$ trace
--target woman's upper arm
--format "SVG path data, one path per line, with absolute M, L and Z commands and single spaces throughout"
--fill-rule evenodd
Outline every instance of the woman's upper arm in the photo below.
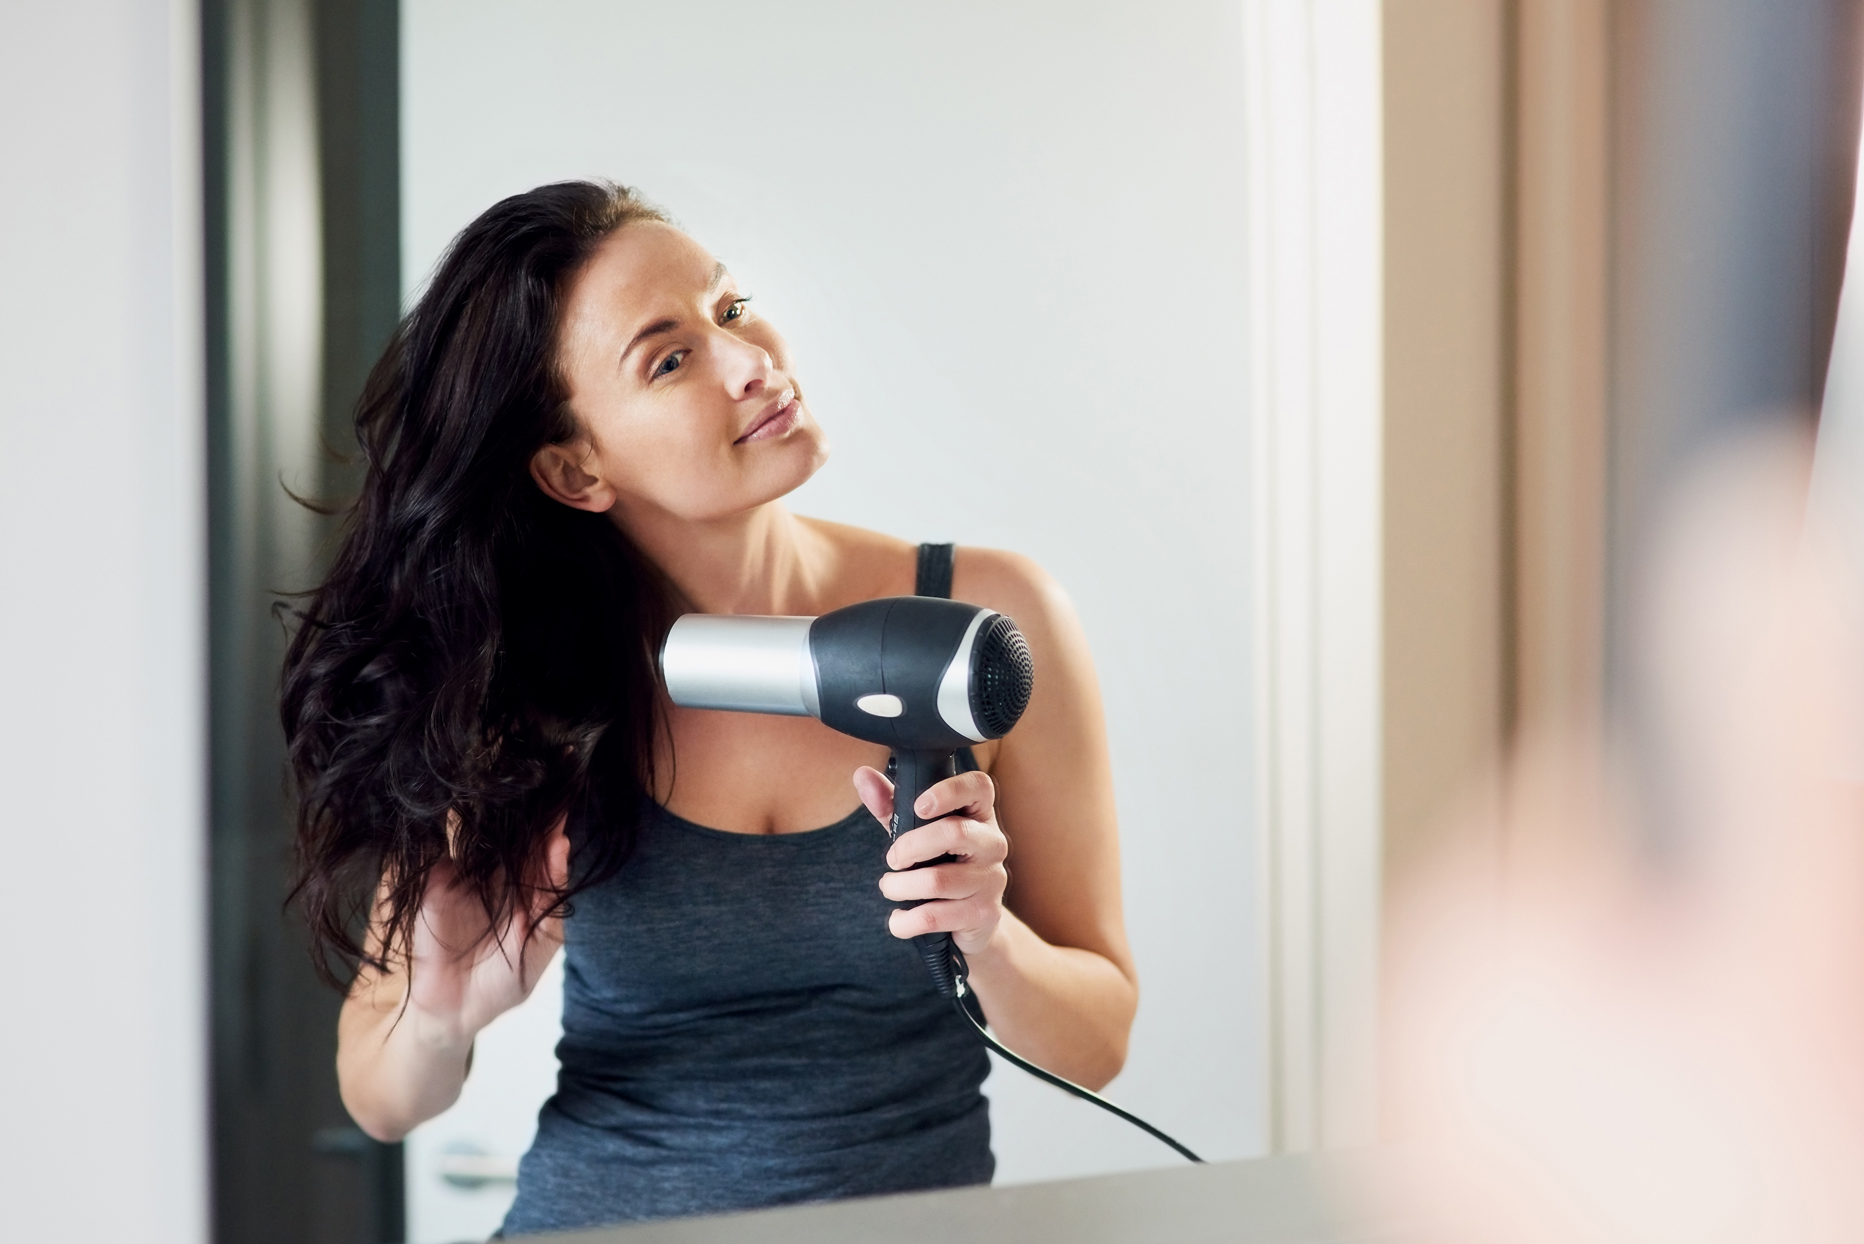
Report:
M 953 596 L 998 610 L 1013 619 L 1028 639 L 1035 665 L 1034 691 L 1022 719 L 997 747 L 987 766 L 996 784 L 999 822 L 1011 843 L 1009 905 L 1024 922 L 1051 944 L 1079 947 L 1105 955 L 1131 979 L 1134 973 L 1121 910 L 1118 834 L 1102 701 L 1085 633 L 1069 599 L 1051 577 L 1027 557 L 995 550 L 962 548 L 955 561 Z

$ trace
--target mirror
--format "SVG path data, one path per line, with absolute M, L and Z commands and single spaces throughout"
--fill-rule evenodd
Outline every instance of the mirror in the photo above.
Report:
M 1253 934 L 1249 454 L 1243 279 L 1240 29 L 1234 4 L 950 6 L 734 3 L 676 10 L 608 3 L 460 5 L 403 3 L 402 239 L 405 303 L 458 229 L 498 198 L 555 179 L 602 175 L 639 188 L 726 263 L 789 341 L 835 455 L 790 502 L 797 512 L 919 539 L 1014 549 L 1040 561 L 1071 595 L 1091 639 L 1107 704 L 1122 831 L 1126 913 L 1144 993 L 1127 1067 L 1107 1095 L 1164 1127 L 1196 1135 L 1212 1157 L 1260 1151 L 1263 1107 L 1253 1073 L 1262 1036 Z M 443 1182 L 452 1152 L 517 1154 L 535 1107 L 494 1120 L 481 1101 L 549 1063 L 548 987 L 519 1014 L 490 1030 L 462 1103 L 408 1140 L 412 1240 L 456 1203 L 493 1198 Z M 1178 1161 L 1158 1144 L 1000 1063 L 988 1082 L 999 1183 L 1076 1176 Z
M 1234 3 L 1200 0 L 1164 6 L 966 6 L 716 3 L 698 9 L 612 2 L 338 4 L 229 0 L 216 10 L 229 117 L 265 118 L 266 130 L 225 134 L 231 364 L 223 379 L 228 437 L 270 465 L 229 484 L 216 523 L 256 533 L 220 632 L 257 634 L 222 681 L 248 688 L 239 712 L 219 719 L 220 736 L 264 736 L 277 635 L 254 622 L 257 596 L 310 581 L 322 533 L 271 486 L 330 496 L 354 485 L 324 450 L 344 446 L 349 407 L 386 328 L 383 274 L 392 270 L 405 308 L 454 233 L 498 198 L 556 179 L 603 176 L 635 187 L 729 265 L 790 342 L 835 455 L 791 501 L 794 511 L 920 540 L 1009 549 L 1032 557 L 1062 584 L 1087 628 L 1107 708 L 1122 840 L 1125 915 L 1143 986 L 1128 1062 L 1107 1095 L 1217 1159 L 1266 1149 L 1264 927 L 1257 862 L 1255 558 L 1245 280 L 1242 17 Z M 314 1123 L 326 1179 L 358 1160 L 385 1239 L 401 1204 L 413 1242 L 474 1238 L 496 1227 L 538 1106 L 552 1085 L 558 965 L 530 1001 L 483 1033 L 463 1099 L 392 1153 L 347 1128 L 326 1089 L 239 1114 L 242 1086 L 222 1080 L 221 1116 Z M 1002 1065 L 988 1080 L 998 1184 L 1079 1176 L 1180 1162 L 1152 1139 Z M 270 906 L 232 919 L 221 900 L 217 992 L 229 1026 L 243 1014 L 298 1050 L 305 1076 L 324 1074 L 336 1001 L 308 990 L 294 941 L 267 933 L 269 961 L 298 1005 L 268 1010 L 240 992 L 239 967 Z M 304 409 L 302 373 L 272 344 L 320 318 L 322 406 Z M 261 746 L 216 758 L 255 807 L 275 798 L 276 754 Z M 323 263 L 297 283 L 241 278 L 278 269 L 254 220 Z M 221 894 L 276 886 L 246 846 L 217 854 Z M 236 1128 L 221 1135 L 222 1188 L 245 1188 Z M 318 215 L 280 211 L 307 181 L 321 185 Z

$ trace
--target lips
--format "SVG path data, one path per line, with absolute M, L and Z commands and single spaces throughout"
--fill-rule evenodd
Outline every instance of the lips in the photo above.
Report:
M 800 403 L 794 389 L 786 389 L 775 402 L 761 413 L 747 432 L 740 436 L 735 443 L 742 444 L 774 438 L 782 435 L 795 426 L 800 412 Z

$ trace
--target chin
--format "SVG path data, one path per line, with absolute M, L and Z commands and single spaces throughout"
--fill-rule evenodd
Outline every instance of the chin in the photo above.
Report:
M 785 497 L 813 477 L 829 458 L 829 446 L 818 430 L 810 428 L 807 436 L 794 433 L 762 457 L 755 467 L 729 483 L 719 478 L 705 482 L 715 486 L 708 487 L 697 480 L 689 480 L 686 489 L 666 494 L 659 508 L 690 521 L 712 521 L 746 513 Z
M 779 451 L 772 454 L 766 464 L 768 475 L 758 472 L 772 490 L 758 504 L 785 496 L 812 478 L 828 461 L 831 450 L 828 438 L 812 416 L 772 449 Z
M 796 452 L 785 457 L 780 470 L 772 472 L 769 492 L 757 504 L 780 499 L 800 487 L 815 475 L 828 462 L 829 446 L 819 435 L 808 444 L 796 446 Z
M 811 478 L 828 462 L 832 452 L 832 446 L 826 434 L 812 419 L 809 431 L 812 433 L 812 444 L 813 452 L 807 471 L 794 487 Z

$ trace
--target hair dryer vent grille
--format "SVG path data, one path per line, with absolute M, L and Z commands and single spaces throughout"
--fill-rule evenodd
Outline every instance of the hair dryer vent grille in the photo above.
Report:
M 1032 656 L 1025 638 L 1009 618 L 998 614 L 987 622 L 974 643 L 972 694 L 973 716 L 981 732 L 988 738 L 998 738 L 1008 733 L 1024 712 L 1033 690 L 1034 672 Z

